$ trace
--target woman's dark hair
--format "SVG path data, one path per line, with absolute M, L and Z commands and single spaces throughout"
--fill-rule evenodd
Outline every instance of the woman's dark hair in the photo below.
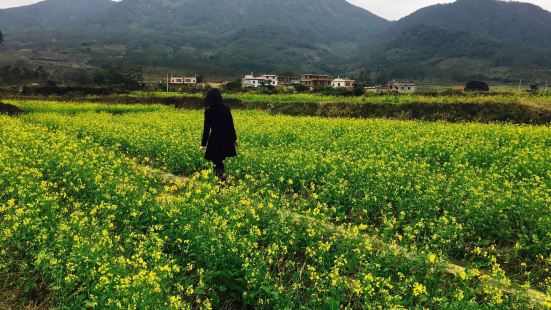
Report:
M 206 93 L 205 97 L 204 102 L 207 107 L 208 107 L 219 105 L 223 105 L 223 99 L 221 93 L 218 89 L 211 89 Z

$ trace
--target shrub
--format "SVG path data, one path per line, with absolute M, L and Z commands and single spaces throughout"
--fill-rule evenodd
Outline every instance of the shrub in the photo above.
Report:
M 228 91 L 238 91 L 242 89 L 242 83 L 240 79 L 236 79 L 236 80 L 224 84 L 223 89 L 223 90 Z
M 330 96 L 349 96 L 353 94 L 354 93 L 350 90 L 345 88 L 343 88 L 324 87 L 315 89 L 315 92 L 323 95 Z
M 354 96 L 362 96 L 365 92 L 364 90 L 365 84 L 355 82 L 357 83 L 354 83 L 352 92 Z
M 295 84 L 294 87 L 295 91 L 299 93 L 301 93 L 309 91 L 309 88 L 308 87 L 301 84 Z
M 466 84 L 465 91 L 469 91 L 488 92 L 490 89 L 488 85 L 488 84 L 482 81 L 470 81 Z
M 537 94 L 539 91 L 539 85 L 537 84 L 532 84 L 531 83 L 529 92 L 533 94 Z

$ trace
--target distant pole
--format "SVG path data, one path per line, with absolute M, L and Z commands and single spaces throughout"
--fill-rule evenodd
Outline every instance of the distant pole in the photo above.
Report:
M 519 91 L 521 91 L 522 85 L 522 78 L 519 82 Z
M 168 94 L 169 90 L 169 75 L 167 72 L 166 85 L 166 91 Z

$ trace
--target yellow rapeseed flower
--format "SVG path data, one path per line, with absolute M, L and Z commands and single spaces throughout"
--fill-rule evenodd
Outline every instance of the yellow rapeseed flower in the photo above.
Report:
M 427 291 L 426 287 L 422 284 L 416 282 L 413 286 L 413 287 L 412 291 L 414 296 L 417 296 L 422 295 L 427 293 Z

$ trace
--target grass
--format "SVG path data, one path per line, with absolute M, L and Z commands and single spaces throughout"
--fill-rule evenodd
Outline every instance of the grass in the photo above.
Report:
M 425 95 L 421 94 L 399 95 L 379 95 L 352 97 L 327 96 L 309 93 L 299 94 L 278 94 L 272 95 L 248 93 L 226 93 L 225 97 L 227 102 L 232 108 L 269 111 L 273 114 L 282 114 L 298 116 L 345 117 L 352 118 L 387 118 L 391 119 L 460 122 L 480 122 L 484 123 L 501 122 L 524 124 L 551 124 L 551 96 L 542 94 L 535 95 L 507 93 L 444 95 Z M 55 103 L 50 99 L 35 98 L 35 101 L 26 100 L 29 109 L 47 111 L 81 111 L 85 109 L 97 112 L 108 109 L 110 113 L 143 112 L 159 110 L 159 105 L 169 105 L 186 109 L 203 109 L 202 94 L 172 93 L 156 93 L 136 92 L 129 95 L 117 95 L 105 97 L 91 96 L 75 98 L 69 97 L 60 98 L 64 103 Z M 129 109 L 124 104 L 136 105 L 134 109 Z M 101 106 L 105 101 L 110 103 L 108 108 Z M 79 107 L 79 103 L 84 103 L 85 107 Z
M 227 93 L 224 98 L 241 100 L 247 103 L 345 103 L 364 104 L 368 103 L 383 104 L 438 103 L 477 103 L 481 104 L 490 103 L 521 104 L 551 104 L 551 94 L 543 94 L 533 95 L 525 93 L 502 94 L 500 93 L 490 93 L 486 95 L 476 94 L 450 95 L 431 95 L 415 94 L 395 95 L 391 94 L 383 95 L 370 95 L 355 97 L 328 96 L 308 93 L 298 94 L 274 94 L 236 93 Z M 135 92 L 130 95 L 134 97 L 155 97 L 160 98 L 175 97 L 190 98 L 201 97 L 203 94 L 192 94 L 172 92 L 167 93 L 163 92 Z

